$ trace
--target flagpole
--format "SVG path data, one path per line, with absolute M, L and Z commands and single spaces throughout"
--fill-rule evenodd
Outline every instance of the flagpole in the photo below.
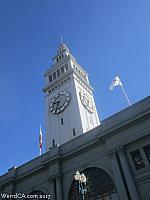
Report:
M 121 87 L 127 101 L 129 105 L 130 106 L 131 106 L 131 102 L 130 101 L 124 88 L 122 84 L 120 84 Z
M 40 148 L 39 156 L 41 156 L 41 150 L 43 149 Z
M 40 125 L 40 127 L 39 140 L 39 156 L 41 156 L 42 152 L 42 129 Z

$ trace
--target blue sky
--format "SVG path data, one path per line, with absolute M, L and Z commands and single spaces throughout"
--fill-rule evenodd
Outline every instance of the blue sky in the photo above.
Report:
M 39 125 L 41 124 L 45 135 L 44 95 L 41 90 L 44 86 L 44 79 L 43 74 L 52 64 L 51 58 L 55 56 L 57 48 L 62 34 L 63 40 L 66 43 L 77 60 L 89 74 L 91 83 L 95 90 L 94 94 L 98 112 L 101 119 L 102 120 L 119 111 L 127 107 L 127 103 L 120 88 L 115 88 L 111 93 L 108 88 L 111 82 L 118 73 L 132 103 L 134 103 L 149 95 L 150 87 L 150 0 L 94 0 L 43 0 L 0 0 L 0 130 L 1 143 L 0 148 L 1 152 L 0 161 L 0 174 L 7 172 L 7 169 L 13 166 L 18 166 L 38 156 L 39 151 L 38 146 Z

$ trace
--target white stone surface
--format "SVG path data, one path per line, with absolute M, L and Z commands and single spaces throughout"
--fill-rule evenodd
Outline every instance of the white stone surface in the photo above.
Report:
M 43 89 L 46 94 L 45 98 L 46 102 L 46 150 L 53 146 L 53 139 L 56 145 L 60 145 L 68 141 L 73 139 L 75 137 L 92 129 L 100 124 L 93 95 L 93 90 L 89 83 L 88 76 L 84 69 L 77 63 L 75 59 L 71 54 L 69 50 L 65 45 L 61 44 L 57 52 L 57 54 L 54 58 L 54 65 L 47 71 L 45 75 L 46 83 L 46 87 Z M 58 114 L 55 114 L 50 111 L 50 104 L 52 100 L 58 93 L 63 91 L 66 91 L 70 93 L 71 99 L 68 105 L 64 111 Z M 90 112 L 82 102 L 79 94 L 82 90 L 88 96 L 91 107 L 91 102 L 95 108 L 95 112 Z M 49 82 L 49 77 L 59 70 L 61 71 L 61 67 L 68 65 L 68 69 L 57 78 L 51 82 Z M 73 129 L 75 129 L 76 136 L 73 135 Z M 61 122 L 62 117 L 64 123 L 62 126 Z

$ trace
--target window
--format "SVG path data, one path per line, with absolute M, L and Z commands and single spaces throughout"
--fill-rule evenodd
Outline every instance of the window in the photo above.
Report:
M 58 68 L 57 73 L 57 78 L 61 77 L 60 76 L 60 70 Z
M 68 64 L 65 64 L 65 72 L 67 72 L 68 68 Z
M 76 70 L 78 74 L 79 72 L 79 70 L 76 66 Z
M 52 140 L 53 146 L 55 146 L 55 139 Z
M 64 67 L 65 66 L 61 67 L 61 72 L 63 75 L 64 71 Z
M 135 166 L 136 170 L 146 167 L 145 166 L 143 159 L 139 150 L 134 150 L 136 151 L 133 151 L 130 153 Z
M 61 125 L 65 124 L 64 123 L 64 121 L 62 117 L 61 119 Z
M 76 136 L 75 128 L 72 129 L 73 135 L 74 136 Z
M 49 78 L 49 82 L 52 82 L 52 75 L 50 75 Z
M 56 78 L 56 72 L 54 72 L 53 75 L 53 80 L 57 79 Z
M 114 199 L 117 200 L 118 198 L 118 197 L 114 182 L 113 181 L 109 174 L 102 169 L 94 167 L 90 168 L 88 168 L 83 171 L 83 172 L 87 179 L 86 184 L 87 185 L 82 185 L 82 186 L 86 191 L 84 198 L 86 200 L 110 200 Z M 69 198 L 67 199 L 72 200 L 76 200 L 83 199 L 81 193 L 79 193 L 79 189 L 80 183 L 74 179 L 71 184 L 68 196 Z M 81 171 L 80 173 L 82 173 Z
M 86 75 L 84 75 L 84 78 L 87 82 L 87 78 Z
M 93 118 L 91 114 L 89 117 L 89 119 L 91 124 L 93 125 Z
M 150 164 L 150 144 L 147 145 L 143 147 L 143 148 L 147 158 Z
M 80 73 L 83 78 L 83 72 L 81 70 L 81 73 Z
M 57 59 L 57 63 L 59 61 L 58 57 Z

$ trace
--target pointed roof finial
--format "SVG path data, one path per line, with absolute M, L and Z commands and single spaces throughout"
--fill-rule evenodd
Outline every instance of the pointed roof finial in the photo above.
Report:
M 61 41 L 60 41 L 62 45 L 62 34 L 61 36 Z
M 65 50 L 66 51 L 70 52 L 69 51 L 69 48 L 63 43 L 62 34 L 60 38 L 60 43 L 58 48 L 57 53 L 58 54 Z

